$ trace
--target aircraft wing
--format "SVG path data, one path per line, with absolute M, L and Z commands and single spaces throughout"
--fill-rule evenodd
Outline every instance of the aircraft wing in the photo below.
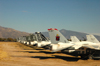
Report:
M 72 46 L 76 49 L 80 49 L 78 48 L 84 47 L 97 50 L 100 50 L 100 46 L 96 45 L 90 45 L 86 44 L 88 45 L 76 45 Z
M 52 50 L 53 48 L 52 52 L 55 52 L 63 50 L 68 48 L 74 45 L 75 44 L 63 44 L 65 45 L 61 44 L 62 45 L 56 44 L 59 46 L 54 45 L 56 46 L 52 46 Z M 56 50 L 56 48 L 57 48 L 57 49 Z
M 78 44 L 74 44 L 76 45 L 70 46 L 74 48 L 74 50 L 76 50 L 82 47 L 90 48 L 91 49 L 100 50 L 100 46 L 98 45 L 94 45 L 82 44 L 84 45 Z
M 91 49 L 100 50 L 100 46 L 96 45 L 83 45 L 83 47 L 90 48 Z

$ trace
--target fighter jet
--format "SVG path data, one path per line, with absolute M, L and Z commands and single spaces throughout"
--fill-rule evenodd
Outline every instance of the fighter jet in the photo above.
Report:
M 35 32 L 35 35 L 37 39 L 37 43 L 36 46 L 39 47 L 45 48 L 52 42 L 46 38 L 41 32 Z
M 29 45 L 30 40 L 30 36 L 26 36 L 26 43 L 25 44 Z
M 19 39 L 22 37 L 18 37 L 17 39 L 17 43 L 18 42 L 22 41 Z
M 50 46 L 51 44 L 50 48 L 52 51 L 53 52 L 59 51 L 70 47 L 74 45 L 73 43 L 68 41 L 58 30 L 59 29 L 53 28 L 49 28 L 51 29 L 48 29 L 51 42 Z
M 26 39 L 25 36 L 21 36 L 23 37 L 18 37 L 17 40 L 18 42 L 23 43 L 27 40 Z
M 23 44 L 26 44 L 27 40 L 26 42 L 26 36 L 23 36 Z
M 78 40 L 75 41 L 77 42 L 70 42 L 55 28 L 52 28 L 48 29 L 50 37 L 51 43 L 51 47 L 49 48 L 53 51 L 51 52 L 56 52 L 61 50 L 61 52 L 66 52 L 67 54 L 67 52 L 71 53 L 75 55 L 76 53 L 76 56 L 81 56 L 81 58 L 88 58 L 92 59 L 94 54 L 96 54 L 97 56 L 98 51 L 100 54 L 100 46 L 99 45 L 92 42 L 81 42 Z M 100 57 L 99 54 L 98 55 Z
M 30 41 L 29 39 L 29 45 L 33 45 L 37 43 L 37 40 L 35 34 L 30 34 L 29 37 Z

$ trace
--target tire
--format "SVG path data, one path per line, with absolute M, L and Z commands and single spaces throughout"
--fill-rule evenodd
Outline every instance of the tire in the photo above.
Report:
M 93 55 L 89 55 L 88 59 L 89 57 L 89 59 L 93 59 Z

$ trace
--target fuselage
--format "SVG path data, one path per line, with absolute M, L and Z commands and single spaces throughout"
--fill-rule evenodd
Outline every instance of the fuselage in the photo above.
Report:
M 52 43 L 50 42 L 52 41 L 42 41 L 37 43 L 37 47 L 41 47 L 45 46 Z

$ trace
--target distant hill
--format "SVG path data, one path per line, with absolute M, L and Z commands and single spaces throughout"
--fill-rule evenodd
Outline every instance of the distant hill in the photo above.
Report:
M 8 28 L 0 26 L 0 38 L 17 38 L 21 36 L 29 35 L 29 33 L 24 32 L 12 29 L 13 28 Z
M 0 26 L 0 38 L 17 38 L 21 36 L 26 36 L 30 34 L 30 33 L 20 31 L 12 29 L 13 28 L 8 28 Z M 86 35 L 87 35 L 89 34 L 85 33 L 74 31 L 62 29 L 59 31 L 68 39 L 70 39 L 70 36 L 77 36 L 80 40 L 84 40 L 84 37 L 86 40 Z M 42 32 L 46 37 L 50 37 L 49 36 L 48 32 Z M 99 40 L 100 42 L 100 36 L 96 35 L 93 35 Z
M 62 29 L 59 31 L 68 39 L 70 39 L 70 36 L 76 36 L 78 39 L 83 40 L 84 40 L 84 37 L 86 40 L 86 35 L 87 35 L 89 34 L 85 33 L 74 31 Z M 46 37 L 50 37 L 49 36 L 48 32 L 42 32 Z M 99 40 L 100 42 L 100 36 L 96 35 L 93 35 Z

